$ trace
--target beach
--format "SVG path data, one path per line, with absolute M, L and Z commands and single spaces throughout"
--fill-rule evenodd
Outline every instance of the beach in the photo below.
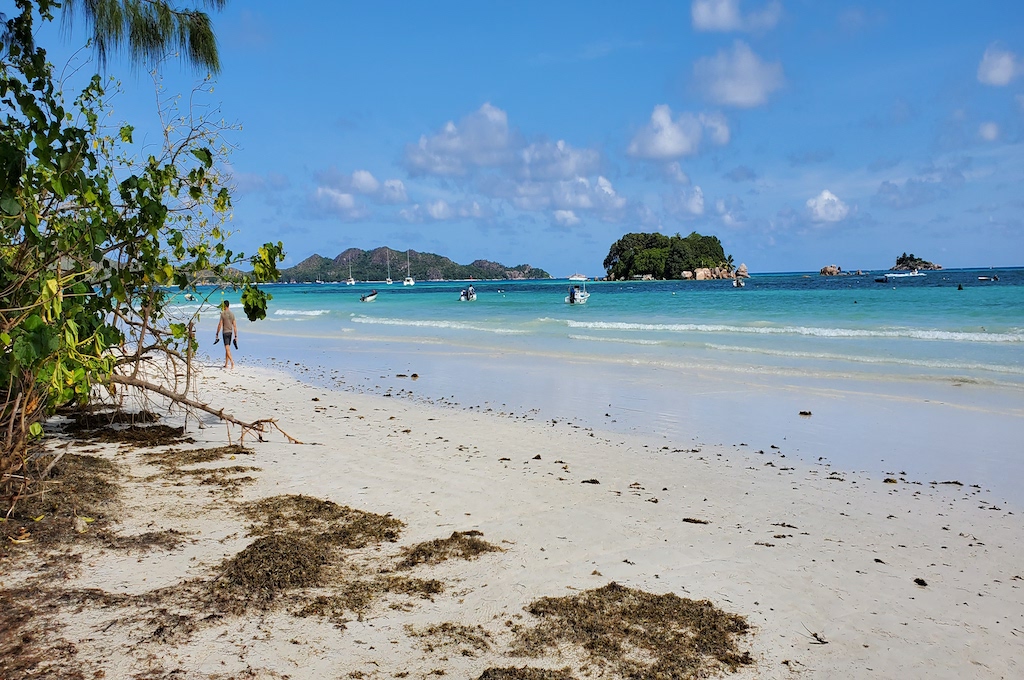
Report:
M 429 377 L 423 369 L 374 378 L 406 386 L 383 393 L 341 384 L 345 371 L 291 363 L 305 378 L 249 363 L 232 372 L 206 366 L 197 392 L 244 420 L 272 417 L 299 445 L 274 432 L 228 457 L 171 467 L 149 448 L 71 440 L 70 449 L 113 461 L 122 469 L 122 498 L 106 529 L 120 537 L 172 531 L 183 534 L 173 548 L 117 549 L 110 542 L 71 548 L 81 556 L 55 581 L 37 561 L 7 559 L 3 585 L 9 592 L 32 585 L 70 592 L 47 616 L 52 636 L 74 647 L 65 658 L 88 677 L 467 677 L 616 677 L 616 667 L 564 639 L 534 656 L 522 655 L 521 635 L 539 620 L 527 610 L 539 599 L 606 593 L 611 582 L 635 592 L 708 601 L 724 612 L 746 618 L 735 644 L 750 659 L 735 666 L 735 677 L 1018 677 L 1024 624 L 1023 540 L 1019 510 L 966 480 L 921 480 L 894 469 L 891 477 L 848 469 L 788 451 L 785 440 L 766 446 L 743 441 L 707 443 L 651 430 L 629 432 L 492 405 L 420 397 L 417 385 Z M 404 523 L 388 541 L 347 544 L 336 557 L 336 590 L 359 579 L 393 579 L 350 611 L 325 587 L 287 589 L 281 598 L 196 611 L 194 594 L 260 539 L 247 503 L 298 494 Z M 482 541 L 480 551 L 408 566 L 409 548 L 454 535 Z M 192 419 L 189 449 L 228 445 L 229 429 L 206 416 L 201 430 Z M 309 524 L 279 518 L 269 535 L 301 544 Z M 485 671 L 526 667 L 571 673 L 563 676 L 484 676 Z M 317 609 L 301 597 L 323 596 Z M 649 658 L 627 647 L 640 663 Z M 715 661 L 708 672 L 727 670 Z

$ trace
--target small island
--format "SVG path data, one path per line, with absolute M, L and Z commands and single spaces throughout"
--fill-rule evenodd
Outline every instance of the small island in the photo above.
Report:
M 936 270 L 941 270 L 942 266 L 917 257 L 913 254 L 908 255 L 905 251 L 901 256 L 897 257 L 895 266 L 890 269 L 890 271 Z
M 603 264 L 607 280 L 666 280 L 670 279 L 693 280 L 728 279 L 749 277 L 745 263 L 735 268 L 733 257 L 726 254 L 719 239 L 715 236 L 705 236 L 693 231 L 689 236 L 683 237 L 678 233 L 671 237 L 658 233 L 628 233 L 611 245 Z

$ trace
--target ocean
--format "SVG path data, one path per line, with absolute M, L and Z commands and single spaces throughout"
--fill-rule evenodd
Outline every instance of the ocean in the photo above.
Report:
M 590 298 L 584 306 L 564 303 L 570 281 L 475 281 L 477 301 L 459 302 L 459 294 L 470 282 L 322 284 L 274 285 L 267 320 L 240 326 L 243 359 L 266 361 L 298 373 L 296 365 L 324 367 L 321 379 L 328 386 L 422 397 L 554 418 L 571 418 L 582 426 L 638 431 L 662 437 L 764 447 L 774 444 L 801 456 L 876 473 L 959 476 L 983 482 L 1024 503 L 1024 457 L 1017 453 L 1024 430 L 1024 268 L 933 271 L 919 277 L 876 282 L 877 274 L 823 277 L 815 273 L 754 274 L 740 290 L 729 281 L 586 282 Z M 204 312 L 200 339 L 211 333 L 217 315 Z M 239 305 L 237 294 L 207 291 L 213 303 L 225 296 Z M 375 302 L 359 301 L 371 288 L 380 291 Z M 394 376 L 420 374 L 415 383 Z M 196 309 L 183 301 L 182 313 Z M 219 348 L 206 347 L 216 359 Z

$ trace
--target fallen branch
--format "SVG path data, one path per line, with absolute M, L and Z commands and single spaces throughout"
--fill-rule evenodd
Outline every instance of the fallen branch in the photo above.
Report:
M 256 434 L 258 441 L 264 441 L 262 435 L 271 428 L 275 429 L 288 439 L 291 444 L 303 444 L 278 426 L 276 419 L 260 419 L 250 422 L 245 422 L 225 412 L 223 408 L 216 409 L 204 403 L 195 400 L 155 383 L 133 377 L 120 375 L 112 375 L 109 379 L 111 383 L 129 386 L 159 394 L 175 402 L 213 415 L 221 420 L 237 425 L 243 430 L 239 441 L 244 441 L 245 434 L 251 432 Z

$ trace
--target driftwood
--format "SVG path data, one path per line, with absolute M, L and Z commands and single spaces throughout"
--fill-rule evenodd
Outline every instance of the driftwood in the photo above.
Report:
M 115 374 L 109 377 L 111 383 L 132 387 L 155 393 L 170 399 L 174 402 L 211 414 L 223 421 L 231 423 L 240 427 L 243 432 L 240 440 L 244 441 L 244 436 L 248 433 L 254 433 L 259 441 L 264 441 L 262 435 L 271 429 L 275 429 L 287 438 L 290 443 L 301 444 L 302 442 L 291 436 L 278 425 L 276 419 L 267 418 L 246 422 L 226 412 L 223 408 L 217 409 L 160 385 L 135 377 Z

